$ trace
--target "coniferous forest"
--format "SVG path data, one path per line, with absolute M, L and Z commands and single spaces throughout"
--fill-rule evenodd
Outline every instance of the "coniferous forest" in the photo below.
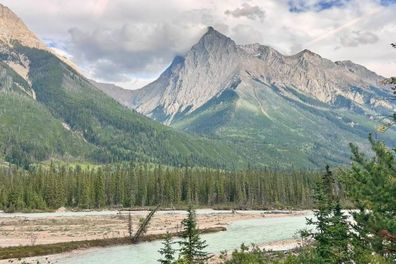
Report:
M 182 207 L 187 205 L 235 208 L 245 209 L 250 208 L 312 208 L 312 190 L 319 173 L 314 171 L 289 171 L 263 170 L 228 171 L 186 167 L 179 168 L 137 164 L 125 164 L 82 169 L 80 166 L 70 167 L 52 164 L 48 167 L 38 167 L 27 170 L 18 169 L 14 167 L 0 169 L 0 205 L 7 211 L 15 211 L 41 209 L 56 209 L 61 207 L 84 208 L 115 208 L 146 207 L 160 204 L 164 207 Z

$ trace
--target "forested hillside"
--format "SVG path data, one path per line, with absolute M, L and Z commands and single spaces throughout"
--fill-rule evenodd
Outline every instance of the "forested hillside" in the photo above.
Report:
M 55 119 L 49 111 L 44 106 L 25 96 L 13 93 L 0 93 L 0 154 L 6 161 L 20 166 L 25 167 L 32 162 L 44 160 L 51 158 L 62 158 L 66 159 L 74 157 L 75 159 L 86 156 L 94 148 L 89 143 L 85 142 L 83 138 L 65 129 L 59 120 Z
M 198 165 L 213 167 L 222 167 L 229 160 L 234 160 L 236 166 L 246 164 L 243 158 L 238 156 L 231 148 L 217 143 L 213 140 L 192 136 L 182 132 L 177 132 L 153 121 L 122 106 L 92 85 L 88 80 L 48 51 L 16 45 L 14 49 L 7 53 L 3 53 L 2 57 L 6 62 L 22 57 L 29 62 L 29 82 L 25 81 L 13 71 L 8 69 L 6 79 L 10 84 L 0 92 L 0 100 L 5 101 L 1 105 L 0 119 L 4 121 L 0 130 L 0 143 L 1 155 L 6 161 L 27 167 L 31 163 L 55 158 L 85 160 L 101 163 L 136 160 L 144 162 L 153 162 L 174 165 L 179 165 L 187 162 Z M 31 88 L 33 96 L 26 95 L 25 99 L 21 96 L 23 87 L 19 82 L 26 86 L 27 92 Z

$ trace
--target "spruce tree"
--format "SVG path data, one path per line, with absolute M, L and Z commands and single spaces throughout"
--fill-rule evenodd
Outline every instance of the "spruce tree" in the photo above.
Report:
M 328 166 L 326 166 L 326 172 L 317 184 L 314 194 L 314 199 L 318 210 L 314 214 L 316 219 L 307 219 L 308 225 L 314 225 L 316 230 L 308 233 L 317 243 L 315 250 L 322 263 L 344 263 L 348 258 L 348 252 L 349 234 L 346 216 L 342 213 L 339 198 L 334 192 L 335 180 Z
M 371 158 L 367 158 L 364 154 L 360 153 L 357 147 L 352 145 L 353 161 L 352 169 L 346 174 L 344 179 L 346 182 L 348 196 L 353 202 L 358 211 L 353 213 L 353 217 L 355 222 L 353 226 L 354 230 L 354 245 L 356 256 L 360 255 L 363 250 L 369 254 L 376 253 L 383 256 L 391 261 L 396 262 L 396 171 L 395 150 L 391 150 L 385 147 L 384 143 L 373 140 L 370 135 L 370 141 L 372 145 L 372 149 L 375 155 Z
M 161 254 L 162 258 L 158 260 L 159 263 L 164 264 L 170 264 L 174 263 L 175 259 L 175 251 L 172 247 L 173 242 L 172 241 L 172 237 L 170 233 L 168 232 L 167 232 L 164 240 L 162 243 L 163 247 L 158 252 Z
M 102 173 L 101 172 L 99 169 L 98 174 L 95 178 L 94 187 L 95 205 L 96 208 L 101 208 L 105 206 L 105 186 Z
M 181 236 L 183 240 L 179 242 L 180 246 L 180 256 L 182 261 L 189 264 L 196 263 L 202 263 L 208 259 L 208 253 L 203 250 L 207 247 L 206 241 L 202 240 L 199 235 L 199 232 L 197 226 L 195 209 L 194 211 L 191 206 L 187 210 L 188 214 L 187 218 L 182 221 L 183 230 Z

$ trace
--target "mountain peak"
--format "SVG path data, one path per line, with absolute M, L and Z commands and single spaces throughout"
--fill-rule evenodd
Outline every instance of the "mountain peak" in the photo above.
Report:
M 34 33 L 30 31 L 20 18 L 11 10 L 7 7 L 1 4 L 0 5 L 0 41 L 10 46 L 12 46 L 13 41 L 16 41 L 25 46 L 34 48 L 45 49 L 46 47 L 35 35 Z
M 214 48 L 218 49 L 219 48 L 231 46 L 236 47 L 236 45 L 234 41 L 228 37 L 216 30 L 211 26 L 209 26 L 207 31 L 200 39 L 197 44 L 193 46 L 193 49 L 201 49 L 203 48 L 207 50 L 210 50 Z
M 303 57 L 321 57 L 321 56 L 307 49 L 305 49 L 303 50 L 295 55 L 298 55 L 296 56 Z
M 217 31 L 213 28 L 215 27 L 209 26 L 208 27 L 207 32 L 210 32 Z

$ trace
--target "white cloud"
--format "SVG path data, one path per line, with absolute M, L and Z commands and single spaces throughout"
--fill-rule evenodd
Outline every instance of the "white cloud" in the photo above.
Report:
M 376 43 L 379 39 L 377 35 L 371 32 L 363 31 L 353 31 L 345 34 L 340 37 L 340 41 L 343 46 L 350 47 L 356 47 L 360 45 Z
M 324 9 L 319 5 L 333 2 L 325 0 L 309 0 L 307 9 L 296 12 L 291 12 L 290 0 L 228 0 L 220 1 L 206 0 L 198 1 L 190 0 L 148 1 L 128 0 L 71 0 L 67 1 L 57 0 L 5 0 L 1 2 L 14 10 L 39 37 L 70 54 L 75 63 L 92 77 L 106 81 L 129 83 L 128 87 L 132 87 L 135 80 L 150 80 L 161 73 L 175 55 L 184 53 L 196 42 L 207 26 L 211 25 L 232 38 L 238 43 L 257 42 L 271 46 L 285 54 L 291 54 L 306 48 L 332 60 L 350 60 L 364 65 L 377 72 L 386 76 L 396 72 L 396 51 L 388 45 L 395 41 L 396 27 L 394 20 L 396 5 L 382 6 L 379 0 L 349 0 Z M 302 1 L 294 1 L 297 6 Z M 136 86 L 144 82 L 138 81 Z
M 230 15 L 235 17 L 237 18 L 241 17 L 245 17 L 252 20 L 263 20 L 265 16 L 265 12 L 261 7 L 257 6 L 253 6 L 248 3 L 243 3 L 242 6 L 233 10 L 227 10 L 224 12 L 226 15 Z

